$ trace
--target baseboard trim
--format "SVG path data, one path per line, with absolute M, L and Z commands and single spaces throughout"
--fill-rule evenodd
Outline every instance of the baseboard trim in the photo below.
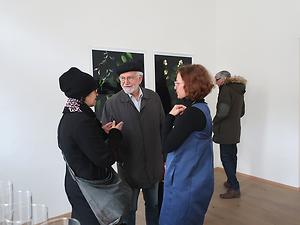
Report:
M 292 186 L 280 183 L 265 179 L 250 175 L 238 172 L 237 173 L 238 175 L 247 177 L 248 178 L 255 180 L 259 182 L 267 183 L 272 185 L 285 188 L 296 191 L 300 192 L 300 187 L 297 188 L 297 187 Z M 215 167 L 215 170 L 220 170 L 224 171 L 225 170 L 221 167 Z

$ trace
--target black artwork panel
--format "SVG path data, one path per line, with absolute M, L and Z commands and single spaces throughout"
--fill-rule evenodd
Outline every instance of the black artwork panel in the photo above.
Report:
M 97 101 L 95 108 L 95 111 L 98 119 L 101 119 L 102 111 L 103 111 L 103 107 L 107 99 L 113 95 L 121 90 L 120 82 L 116 73 L 116 67 L 121 65 L 127 62 L 133 61 L 138 61 L 142 62 L 144 68 L 144 53 L 124 52 L 120 51 L 100 50 L 92 50 L 92 56 L 93 74 L 94 78 L 98 80 L 100 86 Z M 143 78 L 142 86 L 144 86 L 144 80 Z
M 178 101 L 176 93 L 174 89 L 174 82 L 176 79 L 176 72 L 179 67 L 183 65 L 192 64 L 192 57 L 183 56 L 163 55 L 154 55 L 155 61 L 155 79 L 156 91 L 159 95 L 161 99 L 165 113 L 169 113 L 171 109 Z

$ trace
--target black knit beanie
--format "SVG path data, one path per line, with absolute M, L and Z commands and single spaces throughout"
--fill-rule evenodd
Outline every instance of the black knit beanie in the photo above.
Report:
M 98 82 L 90 75 L 81 71 L 77 68 L 73 67 L 61 75 L 59 79 L 59 83 L 61 91 L 63 91 L 67 97 L 71 98 L 80 99 L 89 95 L 92 91 L 96 90 L 99 86 Z

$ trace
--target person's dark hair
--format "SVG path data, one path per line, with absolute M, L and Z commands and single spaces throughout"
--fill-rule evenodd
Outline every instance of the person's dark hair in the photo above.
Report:
M 180 74 L 184 82 L 184 89 L 187 95 L 186 98 L 187 98 L 193 101 L 202 99 L 209 94 L 212 89 L 214 86 L 212 79 L 212 78 L 209 73 L 205 67 L 199 64 L 193 64 L 189 65 L 185 65 L 181 67 L 177 70 L 177 73 L 181 73 Z

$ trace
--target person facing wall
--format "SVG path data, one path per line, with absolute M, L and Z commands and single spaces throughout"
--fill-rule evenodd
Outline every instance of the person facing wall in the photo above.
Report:
M 214 131 L 213 140 L 214 142 L 220 144 L 220 155 L 223 167 L 227 177 L 227 181 L 224 182 L 224 185 L 227 190 L 224 194 L 220 194 L 220 198 L 225 199 L 240 198 L 240 186 L 236 176 L 237 160 L 237 145 L 240 141 L 241 130 L 240 119 L 245 113 L 245 106 L 244 97 L 247 80 L 240 76 L 231 77 L 231 74 L 227 71 L 220 71 L 215 76 L 216 83 L 219 87 L 218 101 L 216 108 L 216 114 L 213 120 L 213 133 Z
M 118 158 L 118 151 L 122 138 L 121 130 L 123 123 L 109 122 L 103 126 L 96 118 L 95 114 L 90 107 L 94 106 L 96 102 L 98 84 L 90 75 L 85 73 L 74 67 L 73 67 L 60 76 L 59 81 L 60 88 L 68 98 L 63 111 L 63 115 L 58 126 L 58 145 L 69 165 L 77 176 L 89 180 L 105 180 L 110 174 L 111 166 Z M 68 169 L 66 169 L 65 180 L 65 190 L 69 201 L 72 207 L 71 217 L 79 220 L 82 225 L 100 225 L 97 219 L 83 195 L 77 184 L 73 179 Z
M 199 225 L 203 224 L 206 212 L 213 193 L 214 185 L 213 155 L 212 140 L 212 120 L 209 109 L 204 99 L 210 92 L 214 85 L 211 77 L 205 67 L 195 64 L 183 66 L 178 69 L 177 76 L 175 83 L 175 90 L 179 99 L 185 99 L 185 105 L 175 105 L 166 117 L 163 129 L 163 151 L 167 153 L 166 167 L 166 171 L 164 179 L 164 194 L 159 223 L 161 225 Z
M 117 164 L 119 175 L 133 188 L 132 205 L 129 215 L 124 220 L 129 225 L 135 225 L 138 198 L 141 188 L 145 203 L 146 225 L 158 225 L 158 183 L 162 177 L 163 169 L 163 161 L 161 141 L 161 128 L 164 117 L 164 111 L 158 94 L 148 89 L 140 87 L 143 77 L 142 68 L 140 63 L 136 61 L 132 61 L 118 67 L 117 70 L 122 90 L 107 100 L 104 106 L 102 117 L 102 122 L 105 123 L 112 120 L 124 122 L 122 133 L 124 137 L 121 153 L 121 163 Z

